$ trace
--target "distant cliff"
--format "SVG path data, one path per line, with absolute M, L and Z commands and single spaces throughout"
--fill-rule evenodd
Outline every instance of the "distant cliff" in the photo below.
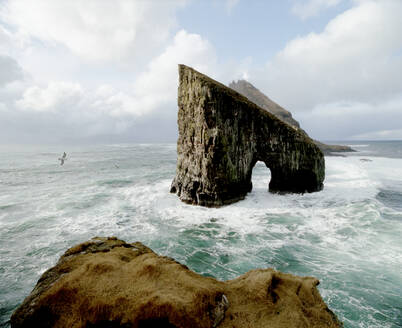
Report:
M 293 118 L 291 113 L 273 101 L 247 81 L 243 80 L 238 80 L 240 81 L 230 83 L 229 87 L 245 96 L 260 107 L 265 109 L 293 127 L 300 128 L 300 124 Z
M 268 111 L 273 114 L 280 119 L 290 125 L 298 129 L 303 133 L 308 134 L 303 130 L 301 129 L 298 121 L 293 118 L 291 113 L 273 101 L 247 81 L 243 80 L 239 80 L 236 82 L 234 81 L 229 84 L 229 87 L 243 95 L 256 104 L 260 107 Z M 334 152 L 352 152 L 354 151 L 351 147 L 342 145 L 330 145 L 314 140 L 315 144 L 322 150 L 324 154 L 329 155 Z

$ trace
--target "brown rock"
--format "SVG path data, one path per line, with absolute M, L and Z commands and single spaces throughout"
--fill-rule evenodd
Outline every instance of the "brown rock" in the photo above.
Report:
M 257 161 L 263 161 L 271 171 L 270 192 L 295 193 L 314 192 L 322 189 L 325 175 L 325 161 L 321 151 L 306 134 L 287 124 L 238 93 L 185 65 L 179 65 L 178 123 L 179 133 L 177 148 L 178 157 L 176 175 L 172 183 L 171 192 L 177 193 L 181 200 L 187 203 L 213 207 L 229 204 L 244 198 L 252 188 L 251 176 L 253 168 Z
M 253 270 L 233 280 L 224 282 L 199 275 L 170 258 L 159 256 L 150 249 L 140 243 L 129 244 L 115 238 L 95 238 L 87 242 L 76 246 L 68 250 L 54 267 L 44 273 L 31 293 L 11 317 L 11 327 L 169 327 L 173 328 L 206 327 L 340 327 L 342 325 L 322 300 L 316 287 L 318 280 L 310 277 L 299 277 L 269 269 Z

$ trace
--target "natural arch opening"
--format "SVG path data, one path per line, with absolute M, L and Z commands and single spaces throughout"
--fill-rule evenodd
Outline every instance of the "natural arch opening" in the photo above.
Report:
M 265 162 L 261 161 L 257 161 L 253 167 L 252 170 L 252 174 L 251 178 L 252 182 L 252 186 L 253 190 L 261 190 L 268 191 L 269 189 L 269 184 L 271 180 L 272 176 L 272 173 L 270 169 L 266 164 Z

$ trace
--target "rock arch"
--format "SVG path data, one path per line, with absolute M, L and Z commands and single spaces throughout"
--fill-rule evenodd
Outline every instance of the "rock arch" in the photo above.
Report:
M 269 167 L 265 163 L 261 161 L 257 161 L 253 168 L 252 169 L 252 184 L 253 182 L 252 188 L 254 189 L 255 187 L 254 182 L 258 183 L 259 187 L 263 186 L 264 189 L 268 189 L 271 178 L 271 172 Z
M 179 65 L 178 116 L 179 136 L 177 146 L 178 159 L 176 175 L 172 183 L 171 192 L 177 193 L 181 200 L 187 203 L 213 207 L 229 204 L 242 199 L 252 188 L 251 177 L 253 168 L 257 161 L 264 161 L 271 171 L 271 180 L 269 186 L 270 192 L 289 193 L 315 192 L 322 189 L 325 175 L 324 155 L 308 136 L 262 109 L 235 91 L 184 65 Z

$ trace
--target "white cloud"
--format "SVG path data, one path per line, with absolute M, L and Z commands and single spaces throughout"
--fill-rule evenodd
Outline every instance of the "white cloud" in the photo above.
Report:
M 114 119 L 129 118 L 134 119 L 145 113 L 141 109 L 137 109 L 138 102 L 132 94 L 127 93 L 117 90 L 112 85 L 102 85 L 94 89 L 88 89 L 77 83 L 61 81 L 47 83 L 45 87 L 35 86 L 29 86 L 23 93 L 21 97 L 15 101 L 16 109 L 25 112 L 37 112 L 46 113 L 50 115 L 64 115 L 66 122 L 71 122 L 75 120 L 91 122 L 93 123 L 103 117 L 107 117 Z
M 267 67 L 260 79 L 265 91 L 281 104 L 286 106 L 293 111 L 310 110 L 318 104 L 329 103 L 340 101 L 361 101 L 365 102 L 374 101 L 380 98 L 385 99 L 401 92 L 402 88 L 402 58 L 401 54 L 402 42 L 400 35 L 402 28 L 402 21 L 399 14 L 402 10 L 402 2 L 398 0 L 377 0 L 359 2 L 357 6 L 341 14 L 328 23 L 323 33 L 313 33 L 290 41 L 282 51 L 278 53 L 274 59 L 268 63 Z
M 402 122 L 402 94 L 385 100 L 380 100 L 376 102 L 361 102 L 348 101 L 320 104 L 316 105 L 312 111 L 299 113 L 298 118 L 303 128 L 308 131 L 312 131 L 312 137 L 320 139 L 359 139 L 359 137 L 363 139 L 368 139 L 370 134 L 372 139 L 381 138 L 386 135 L 379 132 L 384 131 L 395 131 L 400 129 L 400 122 Z M 390 133 L 388 138 L 392 138 Z M 393 138 L 397 138 L 394 133 Z
M 207 73 L 216 72 L 216 58 L 214 50 L 210 43 L 197 34 L 192 34 L 182 30 L 172 35 L 176 26 L 176 12 L 187 0 L 152 1 L 134 0 L 76 0 L 66 1 L 44 0 L 5 0 L 0 7 L 0 84 L 4 84 L 0 90 L 0 136 L 5 140 L 24 138 L 29 140 L 50 135 L 55 139 L 65 136 L 94 136 L 98 134 L 122 134 L 141 130 L 161 123 L 153 122 L 166 120 L 166 129 L 155 134 L 160 135 L 173 130 L 176 134 L 178 64 L 183 63 Z M 20 71 L 24 73 L 24 80 L 18 80 L 21 76 Z
M 6 129 L 17 135 L 27 126 L 26 132 L 32 134 L 49 131 L 60 136 L 64 133 L 77 135 L 116 134 L 131 130 L 139 122 L 158 118 L 176 130 L 177 64 L 183 63 L 224 82 L 243 77 L 248 79 L 273 99 L 290 110 L 307 131 L 312 131 L 313 136 L 338 138 L 399 129 L 397 125 L 402 119 L 402 75 L 402 40 L 400 36 L 402 4 L 401 0 L 353 0 L 354 7 L 331 20 L 321 33 L 312 33 L 292 40 L 259 72 L 251 70 L 253 58 L 248 56 L 242 62 L 222 59 L 218 66 L 214 47 L 200 35 L 181 30 L 172 36 L 175 25 L 175 11 L 186 1 L 124 1 L 88 0 L 84 1 L 24 0 L 4 1 L 0 9 L 1 20 L 8 24 L 0 27 L 0 70 L 0 135 L 6 135 Z M 304 2 L 305 17 L 335 5 L 342 0 L 313 1 Z M 221 3 L 229 9 L 237 5 L 238 0 L 226 0 Z M 28 71 L 33 76 L 32 80 L 21 79 L 21 75 Z M 147 127 L 155 126 L 149 121 Z
M 75 83 L 59 82 L 50 82 L 47 87 L 43 88 L 36 86 L 32 86 L 26 89 L 21 99 L 17 101 L 17 107 L 25 110 L 42 111 L 42 112 L 59 110 L 61 108 L 66 108 L 69 106 L 73 107 L 77 105 L 77 101 L 84 96 L 84 91 L 80 85 Z
M 335 118 L 348 116 L 355 115 L 357 116 L 364 115 L 371 117 L 374 115 L 380 114 L 384 116 L 391 115 L 396 112 L 402 112 L 402 94 L 391 99 L 383 100 L 373 103 L 347 101 L 331 103 L 319 104 L 312 109 L 311 113 L 317 117 L 328 118 Z
M 11 88 L 12 82 L 4 89 L 0 89 L 0 99 L 8 99 L 0 107 L 1 117 L 0 124 L 7 122 L 8 126 L 3 126 L 3 132 L 10 128 L 11 120 L 14 131 L 21 135 L 22 126 L 29 124 L 42 134 L 51 133 L 55 139 L 65 136 L 86 137 L 102 134 L 112 135 L 129 133 L 138 122 L 146 122 L 150 126 L 155 117 L 171 119 L 170 125 L 176 130 L 178 71 L 178 64 L 183 63 L 207 73 L 212 73 L 216 67 L 216 59 L 214 50 L 210 43 L 199 35 L 180 30 L 176 35 L 169 46 L 158 56 L 151 60 L 146 70 L 138 76 L 131 88 L 123 91 L 109 84 L 102 84 L 92 88 L 84 86 L 77 82 L 59 81 L 48 82 L 44 85 L 32 84 L 23 88 Z M 164 133 L 158 131 L 155 135 Z M 30 132 L 24 131 L 25 135 Z
M 22 69 L 14 59 L 9 56 L 1 55 L 0 56 L 0 86 L 2 86 L 13 81 L 22 79 L 23 77 L 23 71 Z
M 351 139 L 360 140 L 375 140 L 379 139 L 384 140 L 401 140 L 402 138 L 402 129 L 394 129 L 392 130 L 387 130 L 373 131 L 365 133 L 352 136 Z
M 292 13 L 294 14 L 303 20 L 317 15 L 322 11 L 331 7 L 333 7 L 339 4 L 342 0 L 306 0 L 302 1 L 298 1 L 292 8 Z
M 4 27 L 0 25 L 0 50 L 1 52 L 5 52 L 9 49 L 11 42 L 12 37 L 11 36 L 10 32 L 7 31 Z
M 18 139 L 23 136 L 31 142 L 41 137 L 46 141 L 87 137 L 105 134 L 114 135 L 127 132 L 128 128 L 134 123 L 138 116 L 121 113 L 129 110 L 133 102 L 132 96 L 116 90 L 112 87 L 103 85 L 95 89 L 88 89 L 77 83 L 61 81 L 53 81 L 44 86 L 31 85 L 10 97 L 2 107 L 1 117 L 2 133 L 6 133 L 6 137 Z
M 92 60 L 112 60 L 116 61 L 144 54 L 161 46 L 167 41 L 170 31 L 176 24 L 174 13 L 177 8 L 185 3 L 185 0 L 160 1 L 92 0 L 73 0 L 65 1 L 43 0 L 14 0 L 5 2 L 0 11 L 1 18 L 16 29 L 17 33 L 51 43 L 61 44 L 69 49 L 76 55 Z
M 402 10 L 402 0 L 362 0 L 353 2 L 355 6 L 332 19 L 321 33 L 313 33 L 293 39 L 270 61 L 264 69 L 250 72 L 250 80 L 261 90 L 274 100 L 292 112 L 294 117 L 300 121 L 302 127 L 315 138 L 332 139 L 345 139 L 372 131 L 397 130 L 402 120 L 402 50 L 402 39 L 400 35 L 402 24 L 400 17 Z
M 181 29 L 176 35 L 172 45 L 168 46 L 162 54 L 151 61 L 146 72 L 140 75 L 136 81 L 134 87 L 134 93 L 138 102 L 138 107 L 148 111 L 152 111 L 164 104 L 176 102 L 177 95 L 178 75 L 178 64 L 184 64 L 192 67 L 206 74 L 214 75 L 216 71 L 216 57 L 214 49 L 210 43 L 197 34 L 191 34 Z

